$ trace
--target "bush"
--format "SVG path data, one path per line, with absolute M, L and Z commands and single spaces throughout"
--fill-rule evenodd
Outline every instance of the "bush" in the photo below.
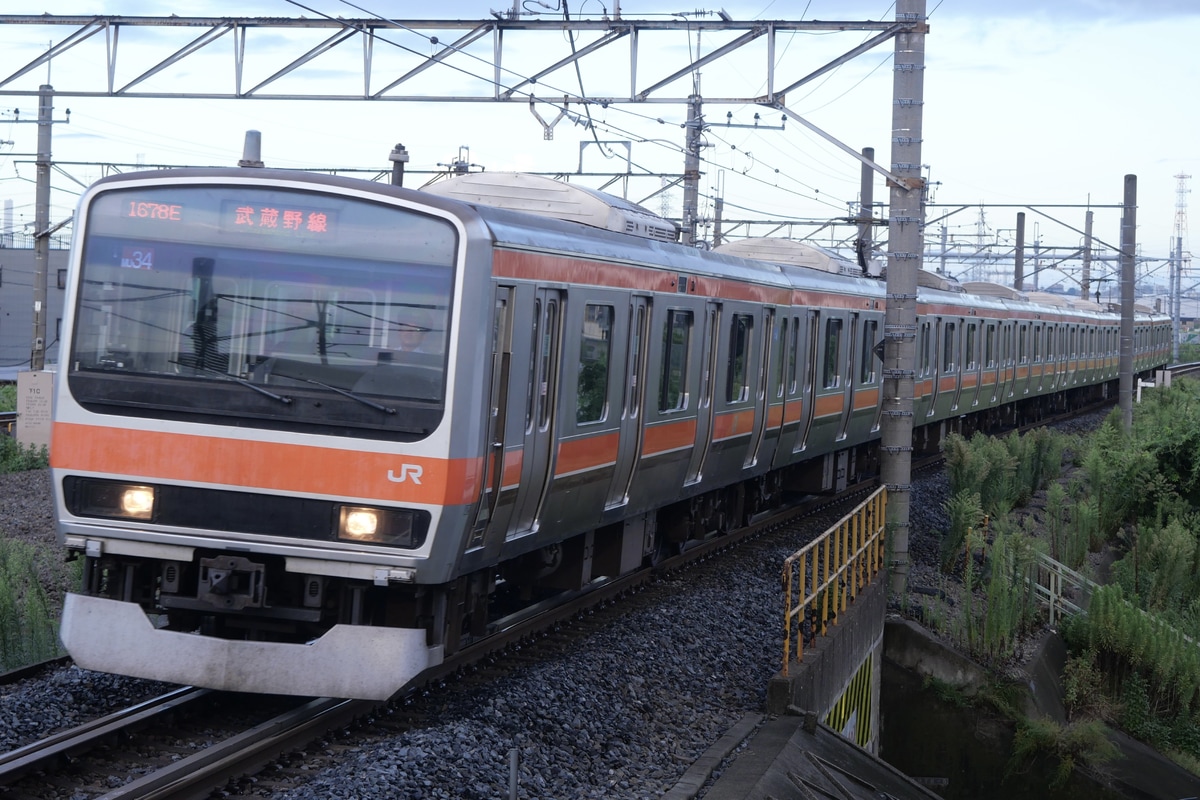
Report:
M 1058 759 L 1058 766 L 1049 788 L 1058 789 L 1066 785 L 1076 765 L 1093 767 L 1115 759 L 1119 752 L 1108 738 L 1104 725 L 1095 719 L 1061 726 L 1047 719 L 1029 719 L 1020 721 L 1014 742 L 1014 750 L 1009 765 L 1010 774 L 1030 759 L 1042 753 Z
M 9 473 L 48 468 L 49 464 L 49 456 L 46 447 L 23 446 L 14 438 L 0 433 L 0 473 Z

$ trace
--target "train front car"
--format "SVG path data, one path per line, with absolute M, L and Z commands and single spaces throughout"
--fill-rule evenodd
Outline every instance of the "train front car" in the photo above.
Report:
M 446 595 L 421 588 L 450 582 L 462 539 L 437 534 L 443 526 L 460 529 L 478 489 L 478 459 L 450 455 L 479 428 L 450 422 L 456 357 L 479 363 L 449 335 L 465 261 L 467 230 L 441 200 L 414 201 L 415 193 L 355 181 L 252 170 L 172 172 L 165 177 L 123 176 L 98 182 L 80 201 L 63 336 L 69 341 L 57 388 L 52 460 L 60 538 L 72 556 L 85 558 L 83 588 L 66 599 L 60 635 L 70 654 L 84 668 L 222 689 L 383 699 L 443 656 L 434 623 Z

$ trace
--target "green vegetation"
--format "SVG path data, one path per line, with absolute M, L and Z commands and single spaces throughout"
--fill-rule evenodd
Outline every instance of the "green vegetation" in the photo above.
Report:
M 1039 550 L 1072 568 L 1086 572 L 1087 554 L 1108 545 L 1116 554 L 1105 586 L 1092 594 L 1087 614 L 1067 621 L 1062 628 L 1069 652 L 1064 678 L 1065 702 L 1071 723 L 1061 730 L 1039 723 L 1021 723 L 1015 758 L 1039 751 L 1055 755 L 1064 770 L 1075 762 L 1105 758 L 1096 733 L 1102 722 L 1118 726 L 1194 770 L 1200 762 L 1200 382 L 1180 378 L 1169 388 L 1145 392 L 1135 410 L 1132 430 L 1125 430 L 1117 411 L 1087 440 L 1053 434 L 998 439 L 950 437 L 945 446 L 951 482 L 951 499 L 945 506 L 951 523 L 943 538 L 942 571 L 976 591 L 965 592 L 957 607 L 944 612 L 925 610 L 925 619 L 939 621 L 977 660 L 992 665 L 1009 657 L 1019 636 L 1039 622 L 1029 583 Z M 1036 537 L 1029 517 L 1022 526 L 1010 515 L 1041 487 L 1048 487 Z M 1061 456 L 1069 451 L 1082 476 L 1064 483 L 1056 480 Z
M 46 447 L 24 446 L 20 445 L 13 437 L 0 433 L 0 473 L 9 473 L 48 468 L 49 464 L 49 455 Z
M 1049 788 L 1058 789 L 1064 787 L 1077 765 L 1092 767 L 1113 760 L 1118 754 L 1117 747 L 1107 738 L 1105 726 L 1099 720 L 1085 720 L 1069 723 L 1064 726 L 1047 719 L 1021 719 L 1018 724 L 1013 753 L 1009 763 L 1010 772 L 1021 768 L 1030 759 L 1042 754 L 1049 755 L 1057 760 L 1057 767 Z
M 67 566 L 25 542 L 0 538 L 0 670 L 9 670 L 63 654 L 58 639 L 57 613 L 52 608 L 57 599 L 51 597 L 46 588 L 76 585 L 79 581 L 80 565 Z M 49 460 L 46 448 L 22 447 L 13 437 L 0 433 L 0 474 L 46 468 Z M 17 399 L 16 384 L 0 384 L 0 411 L 15 411 Z
M 969 439 L 953 434 L 944 443 L 952 499 L 945 504 L 950 523 L 941 544 L 942 569 L 947 575 L 961 578 L 965 590 L 949 624 L 951 634 L 976 658 L 986 664 L 997 664 L 1013 656 L 1019 639 L 1036 624 L 1038 613 L 1032 587 L 1037 554 L 1046 545 L 1018 525 L 1009 514 L 1060 474 L 1063 454 L 1070 441 L 1066 436 L 1039 429 L 1024 436 L 1013 434 L 999 439 L 978 434 Z M 1054 494 L 1061 540 L 1064 546 L 1077 540 L 1064 489 Z
M 0 670 L 9 670 L 64 654 L 58 640 L 56 614 L 51 612 L 52 599 L 46 590 L 47 586 L 77 585 L 82 561 L 67 565 L 25 542 L 0 539 Z

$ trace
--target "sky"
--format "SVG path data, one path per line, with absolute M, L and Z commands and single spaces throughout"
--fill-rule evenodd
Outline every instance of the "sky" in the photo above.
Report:
M 1193 88 L 1200 77 L 1200 4 L 1190 0 L 927 0 L 922 159 L 931 186 L 927 238 L 936 242 L 943 223 L 951 240 L 1011 243 L 1021 205 L 1040 208 L 1026 213 L 1026 259 L 1035 246 L 1078 247 L 1088 205 L 1095 210 L 1095 238 L 1118 245 L 1125 174 L 1138 176 L 1137 238 L 1147 274 L 1163 279 L 1176 225 L 1178 174 L 1200 177 L 1200 113 Z M 638 171 L 682 172 L 685 106 L 617 103 L 589 109 L 593 130 L 569 118 L 558 121 L 550 141 L 526 104 L 99 98 L 56 97 L 54 118 L 71 120 L 53 127 L 52 225 L 69 217 L 81 188 L 102 175 L 99 162 L 208 166 L 237 164 L 247 128 L 262 131 L 264 162 L 273 167 L 388 169 L 387 153 L 400 141 L 410 153 L 409 170 L 437 170 L 460 157 L 489 171 L 594 172 L 622 169 L 626 153 Z M 726 218 L 825 220 L 850 213 L 859 195 L 861 165 L 834 144 L 766 107 L 705 103 L 700 214 L 712 216 L 714 197 L 723 198 Z M 890 164 L 893 42 L 886 42 L 788 95 L 787 108 L 855 151 L 872 146 L 883 166 Z M 396 0 L 193 0 L 185 16 L 485 19 L 513 8 L 511 0 L 442 0 L 430 14 L 429 4 Z M 628 19 L 715 19 L 718 9 L 738 20 L 894 20 L 896 8 L 884 0 L 722 0 L 706 9 L 669 0 L 619 0 L 620 15 Z M 0 200 L 13 199 L 18 233 L 33 223 L 33 202 L 36 96 L 0 95 Z M 629 94 L 629 49 L 623 43 L 537 83 L 539 98 L 585 93 L 592 98 Z M 780 33 L 776 44 L 776 87 L 789 84 L 850 50 L 874 34 L 850 31 Z M 102 90 L 106 66 L 102 35 L 2 89 L 34 90 L 47 80 L 59 90 Z M 351 41 L 280 80 L 277 91 L 361 92 L 362 47 Z M 700 70 L 699 94 L 707 98 L 756 96 L 766 88 L 764 40 Z M 143 84 L 154 91 L 232 91 L 229 37 Z M 686 65 L 689 54 L 710 52 L 731 37 L 678 31 L 641 39 L 638 87 Z M 161 0 L 5 0 L 3 14 L 170 16 L 181 6 Z M 412 83 L 411 94 L 462 95 L 489 91 L 492 47 L 486 38 L 452 69 L 434 68 Z M 125 29 L 119 41 L 117 73 L 127 81 L 198 34 L 197 29 Z M 246 82 L 261 80 L 329 35 L 261 31 L 248 38 Z M 0 81 L 76 28 L 6 24 L 0 14 Z M 398 32 L 373 50 L 374 90 L 438 46 L 416 32 Z M 567 37 L 514 36 L 506 45 L 505 82 L 548 63 L 547 52 L 570 52 Z M 657 179 L 643 178 L 608 187 L 659 213 L 680 214 L 679 192 L 656 196 Z M 564 0 L 522 0 L 523 19 L 562 20 Z M 568 0 L 572 19 L 615 13 L 614 0 Z M 846 227 L 814 234 L 819 244 L 834 244 L 850 233 Z M 662 91 L 671 97 L 690 94 L 690 76 Z M 544 101 L 534 108 L 548 122 L 559 110 Z M 882 179 L 873 182 L 876 203 L 889 197 Z M 797 237 L 813 232 L 815 224 L 790 228 Z M 596 35 L 578 34 L 575 46 L 582 47 Z

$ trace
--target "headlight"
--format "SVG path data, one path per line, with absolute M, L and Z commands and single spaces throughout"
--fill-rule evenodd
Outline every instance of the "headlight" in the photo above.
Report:
M 409 511 L 359 507 L 341 506 L 337 535 L 340 540 L 405 547 L 413 547 L 419 545 L 415 521 L 416 513 Z
M 147 519 L 152 516 L 154 505 L 154 489 L 147 487 L 129 487 L 123 493 L 121 499 L 121 509 L 128 516 L 141 519 Z
M 79 483 L 79 508 L 74 512 L 84 516 L 96 516 L 126 519 L 152 520 L 155 509 L 155 488 L 150 486 L 125 484 L 113 481 L 90 480 Z

